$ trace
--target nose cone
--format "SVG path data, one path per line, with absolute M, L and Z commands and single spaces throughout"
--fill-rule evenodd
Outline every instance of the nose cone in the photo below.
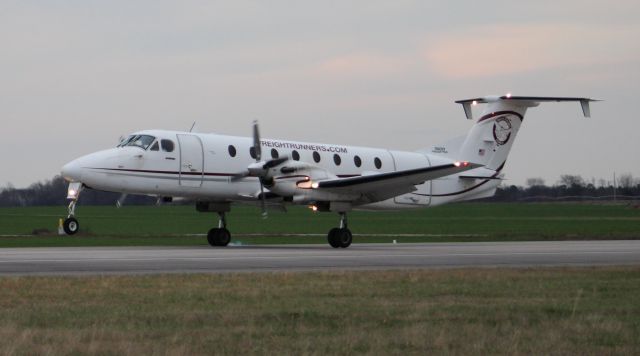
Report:
M 68 181 L 72 181 L 77 182 L 81 181 L 82 175 L 82 170 L 78 160 L 75 160 L 70 162 L 63 166 L 61 171 L 63 178 Z

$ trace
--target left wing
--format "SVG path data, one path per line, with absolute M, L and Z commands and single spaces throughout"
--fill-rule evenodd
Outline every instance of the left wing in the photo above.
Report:
M 327 190 L 336 193 L 344 193 L 357 194 L 361 195 L 365 203 L 368 203 L 385 200 L 399 195 L 411 192 L 416 190 L 415 186 L 423 183 L 427 181 L 477 168 L 483 166 L 478 164 L 466 162 L 455 162 L 449 164 L 406 170 L 347 178 L 340 178 L 318 181 L 314 183 L 313 188 L 320 190 Z

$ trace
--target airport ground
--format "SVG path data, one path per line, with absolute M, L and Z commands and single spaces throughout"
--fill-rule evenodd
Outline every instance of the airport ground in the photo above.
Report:
M 625 267 L 505 269 L 468 269 L 323 272 L 305 272 L 62 277 L 2 277 L 0 283 L 0 354 L 158 354 L 162 355 L 209 354 L 556 354 L 577 355 L 638 354 L 640 350 L 640 266 Z
M 0 278 L 0 353 L 9 354 L 355 354 L 640 354 L 640 261 L 622 266 L 521 267 L 475 267 L 368 270 L 283 271 L 264 273 L 189 273 L 126 275 L 92 275 L 7 276 Z M 352 213 L 349 226 L 357 233 L 354 243 L 497 241 L 600 240 L 635 240 L 640 238 L 640 210 L 632 204 L 491 204 L 473 203 L 400 213 Z M 207 251 L 202 233 L 212 226 L 215 216 L 195 213 L 191 207 L 82 207 L 78 210 L 84 230 L 77 238 L 48 235 L 30 236 L 33 231 L 55 231 L 61 208 L 0 209 L 0 246 L 61 246 L 172 245 L 191 246 Z M 292 209 L 289 214 L 272 213 L 268 220 L 262 220 L 254 208 L 242 208 L 228 217 L 240 244 L 325 243 L 324 233 L 338 221 L 333 214 L 316 214 L 304 209 Z
M 624 202 L 616 204 L 596 203 L 472 203 L 445 205 L 437 208 L 387 212 L 353 212 L 349 214 L 349 227 L 354 234 L 354 243 L 417 242 L 511 241 L 609 239 L 640 239 L 640 209 L 637 203 Z M 163 246 L 178 245 L 185 246 L 206 245 L 205 233 L 217 224 L 217 214 L 195 212 L 194 206 L 126 206 L 120 209 L 110 206 L 80 206 L 76 209 L 82 232 L 74 236 L 56 236 L 59 219 L 66 216 L 66 207 L 0 208 L 0 247 L 85 246 Z M 292 207 L 287 213 L 271 211 L 268 219 L 262 219 L 257 208 L 246 206 L 237 206 L 228 215 L 228 224 L 233 236 L 232 241 L 238 244 L 283 244 L 326 243 L 326 233 L 338 224 L 337 213 L 315 213 L 305 207 Z

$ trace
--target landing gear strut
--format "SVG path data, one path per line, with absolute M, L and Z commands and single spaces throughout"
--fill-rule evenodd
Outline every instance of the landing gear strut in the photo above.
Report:
M 81 190 L 82 192 L 83 187 L 82 183 L 77 182 L 75 183 L 70 183 L 68 189 L 68 194 L 67 198 L 71 200 L 68 209 L 68 214 L 67 218 L 63 221 L 63 229 L 67 235 L 72 235 L 76 234 L 79 230 L 80 225 L 78 221 L 75 217 L 75 209 Z
M 347 227 L 347 219 L 346 212 L 340 212 L 340 227 L 331 229 L 328 234 L 327 238 L 330 245 L 335 248 L 346 248 L 350 246 L 352 242 L 352 235 L 351 231 Z
M 231 239 L 231 235 L 227 228 L 227 224 L 225 216 L 225 213 L 230 211 L 230 203 L 226 202 L 216 202 L 198 201 L 196 204 L 196 210 L 205 213 L 215 212 L 219 215 L 218 227 L 209 230 L 207 236 L 207 240 L 210 245 L 218 247 L 221 246 L 227 246 Z
M 227 230 L 226 225 L 225 212 L 218 212 L 219 220 L 218 227 L 210 229 L 207 236 L 208 243 L 212 246 L 227 246 L 231 239 L 231 233 Z

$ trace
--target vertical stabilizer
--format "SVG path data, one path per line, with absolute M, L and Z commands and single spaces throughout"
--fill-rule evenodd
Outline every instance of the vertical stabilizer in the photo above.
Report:
M 513 96 L 508 95 L 500 97 L 486 97 L 456 101 L 456 103 L 462 104 L 467 118 L 473 120 L 472 106 L 480 104 L 487 104 L 485 109 L 468 134 L 459 151 L 459 160 L 467 161 L 484 165 L 488 169 L 499 171 L 504 165 L 528 108 L 537 106 L 542 102 L 549 102 L 576 101 L 580 102 L 584 116 L 589 118 L 590 114 L 589 102 L 594 100 L 586 98 L 548 97 L 535 97 Z

